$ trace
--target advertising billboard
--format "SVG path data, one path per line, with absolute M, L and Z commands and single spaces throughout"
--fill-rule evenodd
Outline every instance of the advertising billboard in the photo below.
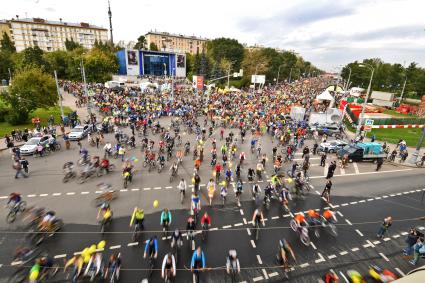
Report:
M 186 75 L 186 55 L 184 54 L 176 54 L 176 71 L 175 75 L 178 77 L 185 77 Z
M 204 77 L 202 76 L 193 76 L 193 79 L 192 84 L 193 88 L 200 90 L 203 90 L 204 84 Z
M 127 75 L 140 75 L 139 60 L 139 52 L 136 50 L 126 50 L 126 61 L 127 71 Z
M 252 75 L 251 79 L 251 83 L 260 84 L 265 84 L 265 75 Z

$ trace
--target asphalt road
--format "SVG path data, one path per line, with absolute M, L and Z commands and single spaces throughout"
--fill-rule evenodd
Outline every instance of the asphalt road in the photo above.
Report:
M 210 212 L 213 220 L 212 229 L 206 242 L 202 242 L 198 234 L 195 245 L 201 245 L 205 252 L 208 266 L 214 269 L 201 275 L 202 282 L 230 281 L 222 269 L 228 249 L 236 249 L 243 269 L 237 281 L 255 282 L 260 281 L 279 282 L 283 280 L 282 270 L 275 263 L 278 240 L 284 237 L 293 245 L 298 258 L 290 275 L 290 282 L 313 282 L 330 267 L 343 277 L 348 268 L 366 272 L 369 264 L 374 263 L 393 270 L 400 275 L 414 268 L 401 255 L 406 229 L 416 225 L 423 228 L 424 223 L 413 219 L 425 215 L 425 205 L 421 202 L 425 181 L 424 170 L 386 164 L 379 172 L 374 171 L 376 166 L 370 163 L 354 163 L 344 170 L 337 169 L 334 176 L 331 202 L 337 212 L 338 222 L 338 237 L 333 237 L 326 230 L 321 231 L 319 239 L 310 233 L 313 245 L 306 247 L 302 245 L 296 235 L 289 227 L 290 215 L 282 211 L 276 201 L 265 214 L 267 218 L 266 225 L 260 232 L 260 241 L 253 241 L 250 221 L 255 205 L 248 192 L 252 184 L 245 183 L 241 210 L 235 206 L 234 194 L 230 192 L 226 206 L 222 207 L 217 192 L 211 208 L 206 204 L 207 195 L 205 186 L 201 186 L 203 210 Z M 123 269 L 121 282 L 138 282 L 145 277 L 147 264 L 142 258 L 143 240 L 154 234 L 160 236 L 159 212 L 166 207 L 172 210 L 173 218 L 172 228 L 184 229 L 189 207 L 189 197 L 181 205 L 176 187 L 178 180 L 170 184 L 168 171 L 148 173 L 142 166 L 140 149 L 130 150 L 126 156 L 139 158 L 133 183 L 127 189 L 123 189 L 120 169 L 110 175 L 92 179 L 80 185 L 73 181 L 63 184 L 61 167 L 66 161 L 78 159 L 78 150 L 75 142 L 70 150 L 57 152 L 42 158 L 29 157 L 30 167 L 30 178 L 14 180 L 10 157 L 7 152 L 0 153 L 0 199 L 5 205 L 5 198 L 12 190 L 21 192 L 28 204 L 45 207 L 55 211 L 66 224 L 63 230 L 43 243 L 41 247 L 61 260 L 104 238 L 107 243 L 105 256 L 114 251 L 120 251 L 123 258 Z M 0 277 L 5 278 L 15 269 L 11 265 L 11 254 L 16 247 L 25 244 L 22 223 L 19 219 L 13 224 L 0 223 L 0 251 Z M 105 182 L 120 190 L 120 197 L 111 204 L 114 214 L 114 221 L 102 238 L 96 220 L 97 210 L 90 204 L 98 193 L 95 185 L 100 182 Z M 310 170 L 312 190 L 305 200 L 294 201 L 290 203 L 291 212 L 295 213 L 313 208 L 317 210 L 326 206 L 318 196 L 324 186 L 324 168 L 319 166 L 319 158 L 313 156 L 311 160 L 312 166 Z M 128 226 L 131 212 L 136 205 L 144 208 L 146 212 L 146 232 L 138 244 L 131 241 L 131 230 Z M 192 276 L 184 268 L 190 264 L 191 246 L 185 241 L 178 267 L 176 282 L 189 282 Z M 392 215 L 395 221 L 387 238 L 377 241 L 376 233 L 383 218 Z M 201 168 L 201 184 L 206 184 L 212 176 L 209 153 L 210 145 L 209 141 L 206 146 L 204 163 Z M 187 156 L 179 173 L 189 184 L 193 171 L 193 156 Z M 241 146 L 249 158 L 243 168 L 243 177 L 246 182 L 246 168 L 255 168 L 256 158 L 249 152 L 249 139 Z M 159 256 L 155 265 L 158 269 L 165 253 L 169 251 L 169 241 L 161 240 L 159 246 Z M 271 158 L 271 139 L 267 136 L 262 138 L 263 150 Z M 89 147 L 90 155 L 101 154 L 103 150 Z M 273 164 L 268 160 L 266 179 L 270 177 Z M 183 135 L 183 143 L 187 140 L 194 144 L 195 136 Z M 151 282 L 160 282 L 159 272 L 154 272 Z M 159 200 L 159 207 L 154 209 L 152 205 L 154 200 Z M 0 218 L 5 219 L 7 211 L 1 210 Z M 121 166 L 121 160 L 113 160 L 114 165 Z M 62 279 L 66 275 L 59 274 L 57 280 Z M 113 135 L 107 135 L 106 139 L 113 140 Z M 295 159 L 302 159 L 299 153 Z M 267 183 L 259 182 L 262 187 Z M 217 146 L 222 146 L 219 140 Z

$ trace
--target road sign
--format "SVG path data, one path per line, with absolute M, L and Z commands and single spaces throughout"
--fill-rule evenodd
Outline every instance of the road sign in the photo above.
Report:
M 364 127 L 364 131 L 369 132 L 372 130 L 372 126 L 365 125 Z
M 367 119 L 365 122 L 365 126 L 373 126 L 374 122 L 374 120 L 372 119 Z

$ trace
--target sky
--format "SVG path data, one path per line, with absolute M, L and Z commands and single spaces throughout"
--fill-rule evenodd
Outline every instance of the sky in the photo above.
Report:
M 344 65 L 355 60 L 378 57 L 387 62 L 407 65 L 413 61 L 425 68 L 425 23 L 423 13 L 425 6 L 425 0 L 254 0 L 153 0 L 110 0 L 113 17 L 114 41 L 136 41 L 137 37 L 151 30 L 212 38 L 223 37 L 236 38 L 239 42 L 251 45 L 257 44 L 287 50 L 293 50 L 315 65 L 327 71 L 337 71 Z M 20 18 L 29 17 L 37 17 L 52 20 L 62 19 L 68 22 L 85 22 L 109 28 L 107 9 L 107 0 L 0 0 L 0 19 L 10 19 L 18 14 Z

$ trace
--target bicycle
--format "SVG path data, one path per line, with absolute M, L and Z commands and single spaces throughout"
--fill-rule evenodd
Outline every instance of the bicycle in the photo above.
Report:
M 259 237 L 259 232 L 260 228 L 259 225 L 259 221 L 260 220 L 256 219 L 254 225 L 254 236 L 256 241 L 258 241 Z
M 182 205 L 184 200 L 185 194 L 185 190 L 184 189 L 180 189 L 180 201 Z
M 310 239 L 308 233 L 308 228 L 305 226 L 303 226 L 299 227 L 294 218 L 290 222 L 290 226 L 294 232 L 295 232 L 298 234 L 301 241 L 305 246 L 309 246 L 310 244 Z
M 148 259 L 148 278 L 151 278 L 153 271 L 154 271 L 155 263 L 154 253 L 151 253 Z
M 162 225 L 163 225 L 163 236 L 165 239 L 166 240 L 168 236 L 169 228 L 169 223 L 168 221 L 164 221 Z
M 416 162 L 416 167 L 420 168 L 424 167 L 424 164 L 425 162 L 421 160 Z
M 134 230 L 132 236 L 133 243 L 134 242 L 136 242 L 138 238 L 139 238 L 142 231 L 142 224 L 138 223 L 137 222 L 134 226 Z
M 27 203 L 25 202 L 27 201 L 20 201 L 19 203 L 14 205 L 10 210 L 6 218 L 7 223 L 13 223 L 16 219 L 16 217 L 18 213 L 22 213 L 25 211 Z
M 100 206 L 104 203 L 106 202 L 109 203 L 113 200 L 119 197 L 119 191 L 115 190 L 111 190 L 113 191 L 108 191 L 101 194 L 93 200 L 93 204 L 95 207 L 99 207 Z
M 202 226 L 202 241 L 206 241 L 208 236 L 208 232 L 209 226 L 207 223 L 204 223 Z
M 321 223 L 322 227 L 326 228 L 327 227 L 328 227 L 330 231 L 332 236 L 336 237 L 338 235 L 336 225 L 334 223 L 330 222 L 322 216 L 321 217 Z

